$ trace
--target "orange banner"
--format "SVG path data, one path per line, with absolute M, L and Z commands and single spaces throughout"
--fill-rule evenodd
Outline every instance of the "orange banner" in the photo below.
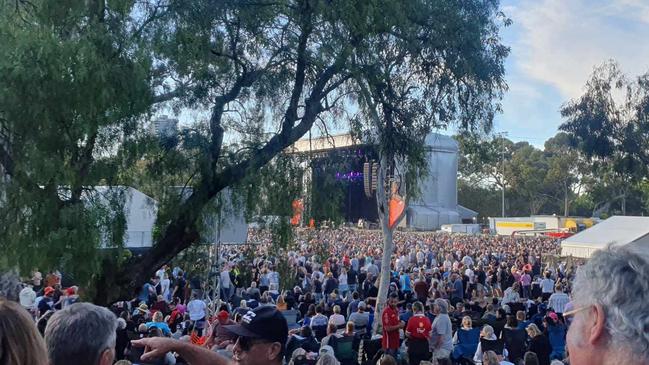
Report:
M 293 214 L 293 216 L 290 221 L 291 225 L 296 226 L 300 224 L 304 207 L 302 199 L 297 199 L 292 202 Z
M 393 229 L 397 222 L 397 220 L 403 212 L 405 208 L 405 202 L 398 195 L 390 199 L 389 206 L 389 223 L 388 225 L 390 229 Z

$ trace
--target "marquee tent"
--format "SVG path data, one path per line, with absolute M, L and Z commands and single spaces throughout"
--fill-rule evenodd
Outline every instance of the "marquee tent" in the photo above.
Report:
M 649 217 L 625 216 L 614 216 L 610 218 L 562 241 L 561 248 L 561 252 L 562 256 L 571 256 L 583 258 L 588 258 L 596 251 L 605 247 L 609 244 L 620 245 L 632 244 L 649 245 Z

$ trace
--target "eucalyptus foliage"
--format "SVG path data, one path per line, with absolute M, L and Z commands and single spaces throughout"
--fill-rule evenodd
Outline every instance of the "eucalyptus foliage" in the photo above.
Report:
M 127 297 L 158 268 L 200 240 L 206 214 L 219 208 L 213 201 L 223 189 L 230 186 L 250 212 L 288 214 L 302 178 L 279 156 L 314 126 L 325 128 L 352 122 L 357 133 L 380 136 L 380 151 L 422 162 L 418 141 L 432 128 L 459 122 L 459 126 L 488 125 L 498 105 L 492 102 L 504 91 L 503 60 L 509 50 L 500 43 L 498 30 L 509 21 L 498 11 L 498 1 L 418 0 L 414 1 L 288 0 L 90 0 L 86 1 L 0 0 L 0 163 L 3 169 L 0 248 L 23 270 L 61 268 L 98 287 L 97 303 Z M 133 186 L 159 202 L 154 245 L 146 254 L 124 259 L 121 249 L 124 226 L 124 199 L 94 199 L 101 186 L 118 187 Z M 185 112 L 187 129 L 170 138 L 155 138 L 148 132 L 149 121 L 157 112 Z M 359 85 L 366 85 L 388 127 L 367 129 L 367 103 L 361 99 Z M 290 234 L 277 240 L 278 248 L 290 247 Z M 119 252 L 97 250 L 105 243 Z M 274 167 L 288 173 L 272 178 Z

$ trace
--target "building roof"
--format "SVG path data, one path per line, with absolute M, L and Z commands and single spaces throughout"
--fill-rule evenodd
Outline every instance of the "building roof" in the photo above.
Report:
M 340 134 L 338 135 L 332 135 L 310 138 L 305 138 L 298 140 L 287 150 L 294 153 L 315 152 L 319 152 L 358 146 L 363 146 L 363 142 L 355 139 L 349 134 Z M 437 151 L 456 152 L 459 150 L 458 143 L 452 137 L 436 133 L 431 133 L 425 137 L 425 145 L 429 148 Z
M 473 219 L 477 217 L 479 213 L 463 206 L 458 204 L 457 209 L 461 217 L 461 219 Z
M 609 244 L 620 245 L 624 245 L 649 239 L 649 217 L 625 216 L 614 216 L 610 218 L 562 241 L 562 256 L 571 255 L 579 257 L 589 257 L 595 251 L 604 248 Z
M 449 136 L 436 133 L 432 133 L 427 135 L 425 139 L 425 143 L 429 148 L 440 151 L 457 152 L 459 151 L 459 145 L 456 140 Z
M 289 147 L 289 151 L 298 153 L 303 152 L 318 152 L 350 147 L 355 146 L 362 145 L 361 141 L 354 140 L 350 134 L 342 134 L 340 135 L 326 136 L 311 138 L 304 138 L 297 141 L 293 146 Z

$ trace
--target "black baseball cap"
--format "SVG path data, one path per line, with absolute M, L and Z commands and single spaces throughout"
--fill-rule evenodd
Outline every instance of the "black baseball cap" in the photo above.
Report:
M 279 310 L 272 306 L 261 306 L 247 312 L 242 316 L 241 323 L 233 325 L 223 326 L 226 331 L 238 336 L 263 339 L 274 342 L 278 342 L 285 346 L 288 335 L 288 327 L 286 319 Z

